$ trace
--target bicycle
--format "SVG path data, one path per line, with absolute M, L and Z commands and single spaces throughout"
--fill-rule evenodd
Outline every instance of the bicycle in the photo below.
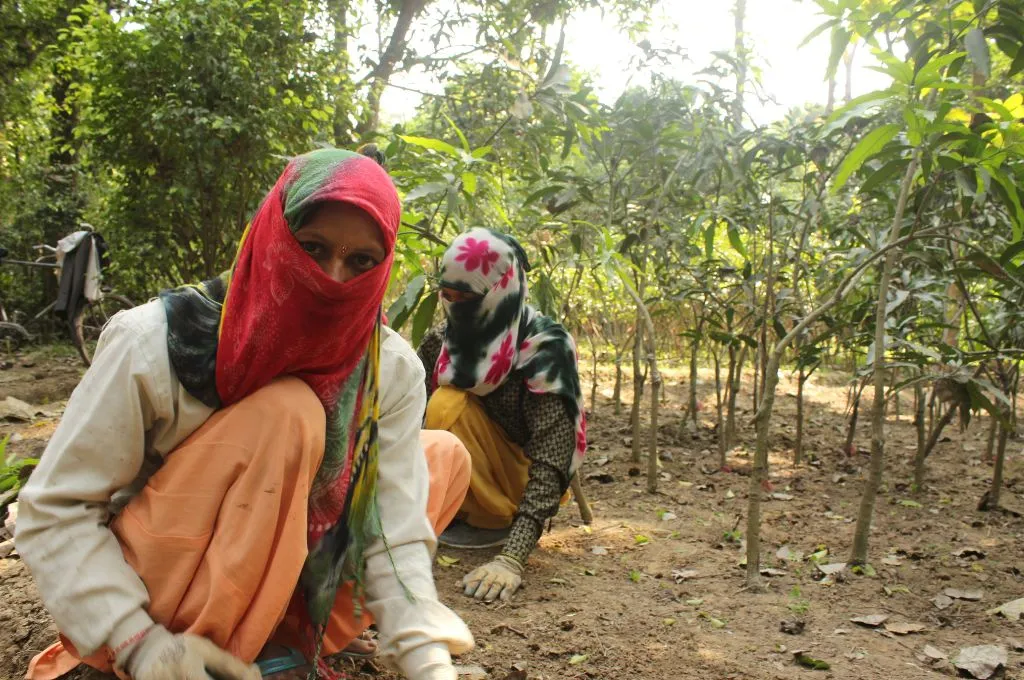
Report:
M 68 330 L 73 344 L 86 366 L 90 365 L 96 343 L 103 328 L 112 316 L 118 312 L 136 306 L 128 297 L 113 292 L 110 288 L 101 285 L 98 297 L 92 301 L 84 299 L 68 323 Z M 24 344 L 35 339 L 26 327 L 9 316 L 0 299 L 0 348 L 10 355 Z M 59 279 L 62 269 L 56 262 L 56 248 L 48 245 L 35 245 L 33 249 L 44 254 L 34 260 L 19 260 L 6 258 L 8 251 L 0 246 L 0 265 L 12 265 L 52 271 Z M 25 323 L 31 325 L 40 322 L 53 312 L 57 304 L 55 299 Z M 88 224 L 82 226 L 92 232 Z

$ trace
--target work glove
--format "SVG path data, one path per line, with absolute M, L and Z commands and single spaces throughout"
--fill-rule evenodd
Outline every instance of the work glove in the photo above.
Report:
M 206 638 L 188 634 L 173 634 L 161 625 L 154 625 L 142 639 L 130 647 L 119 652 L 115 664 L 128 672 L 132 680 L 208 680 L 212 677 L 216 680 L 260 680 L 261 674 L 257 666 L 244 663 Z
M 490 562 L 474 570 L 464 577 L 463 582 L 465 595 L 489 602 L 499 597 L 505 601 L 509 601 L 522 584 L 522 575 L 525 567 L 517 560 L 509 556 L 501 554 Z

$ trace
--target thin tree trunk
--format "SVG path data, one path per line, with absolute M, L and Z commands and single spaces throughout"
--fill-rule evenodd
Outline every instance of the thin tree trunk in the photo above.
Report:
M 995 443 L 998 426 L 998 418 L 992 417 L 989 419 L 991 420 L 987 437 L 986 450 L 984 458 L 984 463 L 992 463 L 994 459 L 994 455 Z
M 914 401 L 915 409 L 914 422 L 916 433 L 917 444 L 915 458 L 915 480 L 919 478 L 916 469 L 916 461 L 919 459 L 923 460 L 925 456 L 926 440 L 927 434 L 926 425 L 925 396 L 923 387 L 919 383 L 915 385 L 915 397 Z
M 715 383 L 716 407 L 716 427 L 718 444 L 719 462 L 719 467 L 724 467 L 726 463 L 726 447 L 723 417 L 723 399 L 721 383 L 720 358 L 718 353 L 714 351 L 713 356 Z
M 622 355 L 616 347 L 615 368 L 615 381 L 613 397 L 614 401 L 614 416 L 621 416 L 621 405 L 622 407 L 621 393 L 623 373 L 622 368 Z
M 381 97 L 400 60 L 404 57 L 409 31 L 413 21 L 424 8 L 427 0 L 402 0 L 395 26 L 379 62 L 367 78 L 369 85 L 366 112 L 357 129 L 358 136 L 364 139 L 376 131 L 379 123 L 380 105 Z
M 756 591 L 762 588 L 760 576 L 760 514 L 761 492 L 767 477 L 768 439 L 780 364 L 784 353 L 794 340 L 807 330 L 809 326 L 844 299 L 866 270 L 891 250 L 902 247 L 911 242 L 926 237 L 939 235 L 938 229 L 927 228 L 908 236 L 891 241 L 849 272 L 826 300 L 810 312 L 775 345 L 770 355 L 766 375 L 769 381 L 765 388 L 765 397 L 755 415 L 757 437 L 753 468 L 749 483 L 747 525 L 747 547 L 746 588 Z M 904 195 L 900 202 L 905 210 L 906 199 Z
M 850 563 L 855 564 L 866 564 L 875 501 L 881 483 L 884 467 L 885 435 L 884 431 L 886 338 L 885 325 L 888 295 L 892 273 L 899 255 L 898 248 L 891 248 L 886 254 L 880 277 L 875 322 L 874 354 L 871 455 L 869 478 L 861 500 L 854 536 L 854 541 Z M 891 245 L 898 240 L 909 193 L 918 165 L 918 157 L 916 153 L 904 176 L 888 239 Z
M 747 72 L 747 57 L 744 38 L 744 25 L 746 9 L 746 0 L 736 0 L 734 8 L 734 47 L 737 66 L 736 79 L 736 88 L 732 114 L 734 129 L 738 130 L 742 127 L 744 108 L 744 96 Z
M 1009 429 L 1000 423 L 999 428 L 998 441 L 992 482 L 989 493 L 989 507 L 996 510 L 999 506 L 1003 475 L 1006 447 L 1009 434 Z M 1008 418 L 1009 414 L 1003 414 Z
M 338 84 L 333 86 L 335 106 L 332 128 L 334 145 L 342 149 L 351 143 L 351 133 L 349 121 L 353 99 L 348 42 L 350 30 L 348 18 L 349 0 L 329 0 L 327 6 L 331 16 L 334 29 L 333 56 L 334 75 L 338 80 Z
M 749 588 L 760 589 L 760 513 L 761 495 L 767 480 L 768 460 L 768 438 L 782 352 L 778 345 L 769 358 L 766 376 L 768 383 L 764 387 L 763 396 L 755 417 L 756 431 L 756 447 L 748 494 L 747 539 L 747 556 L 746 579 Z
M 957 411 L 957 407 L 951 404 L 941 417 L 936 422 L 923 447 L 919 448 L 915 457 L 913 489 L 916 494 L 923 490 L 924 478 L 926 471 L 925 466 L 926 460 L 937 444 L 945 427 L 951 422 Z
M 652 337 L 650 344 L 648 359 L 651 375 L 650 435 L 648 453 L 647 487 L 648 493 L 657 493 L 658 471 L 658 449 L 657 442 L 658 438 L 659 392 L 661 385 L 661 378 L 657 368 L 653 332 L 649 328 L 649 332 Z
M 798 466 L 802 463 L 803 453 L 804 418 L 804 398 L 805 370 L 803 365 L 800 365 L 798 375 L 796 436 L 794 456 L 794 465 Z
M 689 369 L 689 417 L 695 428 L 698 422 L 698 404 L 697 391 L 699 342 L 697 338 L 694 338 L 691 347 Z
M 592 380 L 590 402 L 591 412 L 594 412 L 596 408 L 596 399 L 598 387 L 598 356 L 597 347 L 592 334 L 588 334 L 592 350 Z
M 632 462 L 639 463 L 641 459 L 641 441 L 640 408 L 643 390 L 644 379 L 641 373 L 641 358 L 643 335 L 639 320 L 640 314 L 638 307 L 636 331 L 634 336 L 633 359 L 633 399 L 631 415 L 632 435 Z
M 856 452 L 854 442 L 856 435 L 856 428 L 858 420 L 860 399 L 865 385 L 863 381 L 855 388 L 853 396 L 853 403 L 850 418 L 848 424 L 846 440 L 844 447 L 844 454 L 853 456 Z

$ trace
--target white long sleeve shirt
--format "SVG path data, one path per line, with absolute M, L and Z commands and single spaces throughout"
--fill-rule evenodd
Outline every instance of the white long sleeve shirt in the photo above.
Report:
M 33 574 L 44 603 L 61 631 L 84 656 L 105 645 L 115 647 L 152 622 L 145 610 L 150 600 L 144 583 L 126 562 L 108 522 L 146 482 L 167 455 L 211 417 L 213 410 L 187 393 L 175 375 L 167 351 L 167 319 L 161 303 L 156 300 L 113 317 L 101 336 L 92 366 L 72 395 L 62 420 L 31 478 L 21 492 L 16 533 L 17 548 Z M 395 566 L 380 538 L 366 551 L 367 607 L 375 617 L 380 634 L 380 655 L 411 678 L 433 677 L 426 669 L 450 664 L 449 654 L 471 650 L 474 639 L 461 619 L 438 601 L 431 569 L 436 540 L 425 512 L 430 480 L 419 438 L 424 402 L 422 364 L 400 335 L 385 327 L 381 353 L 381 401 L 378 497 L 382 526 Z M 415 595 L 411 602 L 402 584 Z

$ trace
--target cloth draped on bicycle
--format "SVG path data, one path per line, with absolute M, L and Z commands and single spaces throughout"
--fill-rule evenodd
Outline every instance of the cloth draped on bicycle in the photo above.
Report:
M 74 319 L 81 306 L 87 302 L 94 302 L 100 298 L 101 269 L 109 264 L 108 249 L 105 241 L 101 235 L 95 232 L 84 230 L 72 233 L 59 241 L 56 248 L 57 265 L 62 269 L 57 300 L 54 308 L 54 312 L 66 319 Z

